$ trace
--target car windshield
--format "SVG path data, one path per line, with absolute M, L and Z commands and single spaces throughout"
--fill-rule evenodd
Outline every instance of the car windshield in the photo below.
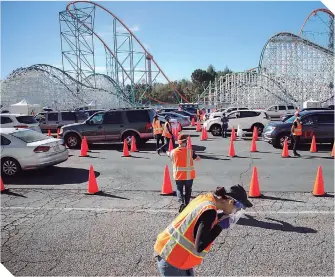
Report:
M 296 117 L 294 116 L 292 116 L 286 120 L 285 123 L 293 123 Z M 299 117 L 303 116 L 307 113 L 305 112 L 300 112 L 299 115 Z
M 45 140 L 49 138 L 49 137 L 41 133 L 31 130 L 23 130 L 10 134 L 13 136 L 27 143 L 35 142 Z

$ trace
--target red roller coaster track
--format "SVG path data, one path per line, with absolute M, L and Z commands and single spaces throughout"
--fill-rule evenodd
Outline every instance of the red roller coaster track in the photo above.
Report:
M 108 13 L 118 21 L 130 34 L 137 42 L 148 56 L 150 56 L 152 61 L 168 82 L 171 88 L 187 103 L 189 102 L 176 88 L 161 69 L 153 58 L 153 56 L 149 53 L 138 39 L 130 29 L 116 16 L 110 11 L 104 7 L 94 2 L 88 1 L 73 1 L 69 3 L 68 3 L 66 7 L 67 12 L 71 15 L 70 16 L 82 24 L 95 35 L 114 58 L 115 60 L 119 65 L 130 80 L 131 80 L 130 76 L 128 75 L 126 71 L 123 67 L 121 63 L 117 60 L 116 55 L 111 50 L 101 37 L 83 22 L 81 21 L 71 12 L 70 7 L 77 3 L 80 3 L 91 4 L 100 8 Z M 159 103 L 164 104 L 170 104 L 159 100 L 147 95 L 150 99 Z
M 334 17 L 334 15 L 330 10 L 321 8 L 320 9 L 316 9 L 311 12 L 307 17 L 300 30 L 299 35 L 300 37 L 301 35 L 303 30 L 307 22 L 310 18 L 310 17 L 315 16 L 318 12 L 322 12 L 326 13 L 331 16 Z

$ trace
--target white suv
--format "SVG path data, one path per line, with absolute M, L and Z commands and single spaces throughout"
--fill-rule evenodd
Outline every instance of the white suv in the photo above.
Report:
M 211 113 L 210 112 L 209 119 L 214 118 L 221 117 L 223 114 L 224 113 L 227 115 L 232 112 L 234 111 L 247 110 L 249 109 L 245 107 L 230 107 L 226 109 L 221 109 L 218 111 Z
M 253 131 L 254 127 L 257 127 L 259 131 L 259 136 L 263 132 L 264 126 L 268 125 L 270 119 L 264 111 L 260 110 L 241 110 L 239 111 L 234 111 L 227 115 L 229 120 L 228 125 L 228 131 L 232 131 L 233 126 L 236 131 L 238 127 L 238 124 L 243 131 Z M 217 136 L 221 135 L 222 131 L 222 126 L 221 117 L 217 117 L 215 118 L 211 118 L 203 124 L 207 131 L 211 132 L 213 136 Z
M 32 116 L 31 115 L 17 114 L 10 114 L 6 113 L 4 114 L 0 114 L 1 120 L 1 128 L 24 128 L 31 129 L 38 132 L 42 132 L 39 126 L 39 122 Z

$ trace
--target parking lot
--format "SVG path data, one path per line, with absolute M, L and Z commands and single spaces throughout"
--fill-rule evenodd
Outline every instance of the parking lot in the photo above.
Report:
M 165 228 L 176 215 L 179 206 L 174 196 L 161 196 L 164 166 L 168 164 L 172 179 L 172 165 L 166 154 L 159 156 L 155 150 L 155 144 L 152 139 L 129 158 L 122 158 L 122 144 L 102 144 L 90 146 L 89 157 L 79 157 L 80 150 L 69 150 L 70 158 L 62 164 L 42 170 L 26 172 L 15 178 L 3 180 L 10 193 L 1 195 L 2 218 L 1 237 L 2 262 L 15 276 L 32 275 L 86 275 L 158 275 L 153 256 L 153 247 L 157 234 Z M 253 166 L 257 167 L 261 192 L 266 196 L 261 199 L 252 199 L 253 207 L 234 229 L 223 231 L 214 244 L 214 248 L 196 271 L 196 275 L 311 275 L 332 276 L 334 269 L 333 245 L 334 207 L 334 160 L 329 156 L 333 145 L 318 145 L 318 153 L 310 153 L 308 146 L 300 149 L 301 158 L 281 158 L 281 151 L 262 141 L 257 142 L 258 153 L 249 153 L 251 140 L 236 140 L 235 145 L 236 158 L 228 157 L 229 140 L 210 135 L 208 141 L 201 141 L 194 128 L 188 128 L 183 132 L 191 136 L 193 148 L 202 160 L 195 163 L 196 177 L 193 187 L 193 197 L 204 191 L 213 191 L 218 186 L 230 186 L 241 183 L 248 190 Z M 315 197 L 311 195 L 317 170 L 321 164 L 327 197 Z M 86 195 L 89 166 L 93 165 L 99 188 L 103 193 L 99 195 Z

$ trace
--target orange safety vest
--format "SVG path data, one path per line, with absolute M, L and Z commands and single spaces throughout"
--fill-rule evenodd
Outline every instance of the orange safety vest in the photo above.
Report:
M 154 120 L 152 126 L 153 124 L 153 133 L 154 135 L 161 134 L 163 133 L 163 129 L 161 125 L 159 120 L 157 119 L 158 120 Z
M 208 210 L 213 210 L 217 211 L 213 194 L 208 193 L 199 196 L 190 202 L 186 207 L 163 232 L 158 235 L 154 248 L 156 253 L 169 264 L 179 269 L 184 269 L 182 270 L 190 269 L 201 264 L 203 259 L 210 249 L 212 245 L 212 243 L 205 249 L 199 253 L 195 247 L 194 228 L 198 220 L 202 213 Z M 217 216 L 212 225 L 212 229 L 218 222 Z
M 167 126 L 168 124 L 169 126 L 171 131 L 172 131 L 171 128 L 171 124 L 167 122 L 164 124 L 163 132 L 162 135 L 167 138 L 170 138 L 171 140 L 172 136 L 169 132 Z
M 173 166 L 173 176 L 175 180 L 190 180 L 195 178 L 195 172 L 193 162 L 192 153 L 192 149 L 189 149 L 185 147 L 178 147 L 172 151 L 170 156 L 172 160 Z
M 293 121 L 297 123 L 297 127 L 295 128 L 294 126 L 293 135 L 296 136 L 301 136 L 302 134 L 302 124 L 300 122 L 296 121 Z

